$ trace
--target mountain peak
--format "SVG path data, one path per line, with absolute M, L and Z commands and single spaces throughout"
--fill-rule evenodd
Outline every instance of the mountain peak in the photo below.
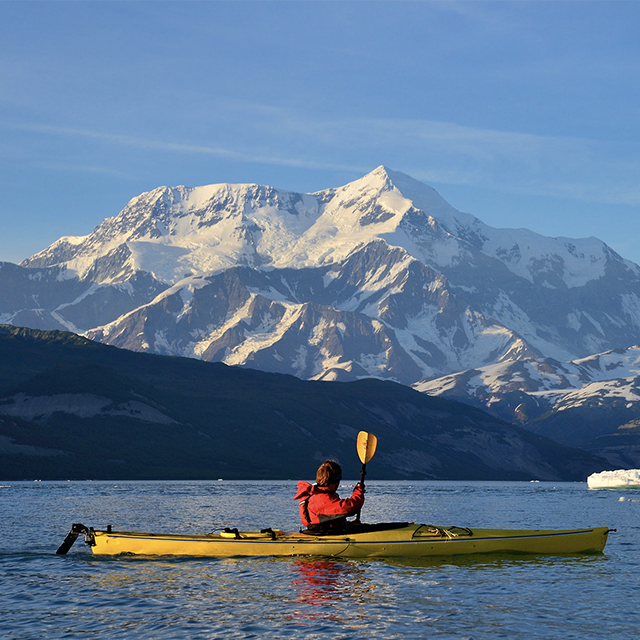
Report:
M 395 189 L 408 199 L 413 201 L 416 206 L 420 208 L 424 205 L 429 209 L 435 207 L 445 207 L 449 209 L 453 209 L 432 187 L 402 172 L 393 170 L 384 165 L 380 165 L 369 173 L 342 188 L 350 187 L 367 188 L 372 190 L 387 191 Z
M 388 187 L 393 186 L 393 174 L 396 173 L 384 165 L 379 165 L 379 166 L 362 177 L 355 182 L 369 183 L 372 185 L 383 187 Z

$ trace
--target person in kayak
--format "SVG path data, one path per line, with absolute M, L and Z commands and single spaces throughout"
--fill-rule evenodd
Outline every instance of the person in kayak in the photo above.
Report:
M 359 482 L 355 487 L 350 498 L 341 499 L 336 492 L 342 478 L 342 470 L 339 464 L 334 460 L 327 460 L 321 464 L 316 473 L 316 485 L 303 481 L 298 481 L 298 489 L 294 499 L 299 501 L 300 517 L 303 525 L 310 533 L 340 533 L 348 527 L 347 517 L 354 515 L 361 509 L 364 503 L 364 489 Z

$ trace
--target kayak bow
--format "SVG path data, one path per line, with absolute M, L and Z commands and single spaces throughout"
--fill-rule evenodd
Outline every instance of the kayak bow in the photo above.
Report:
M 452 556 L 494 553 L 543 554 L 564 554 L 603 553 L 610 528 L 603 527 L 568 530 L 531 530 L 469 529 L 457 527 L 442 527 L 420 524 L 393 523 L 381 525 L 362 525 L 359 531 L 335 535 L 316 536 L 300 532 L 285 532 L 280 530 L 240 531 L 233 529 L 202 535 L 164 534 L 112 531 L 110 526 L 104 532 L 77 523 L 56 553 L 66 554 L 78 535 L 83 534 L 94 555 L 184 556 L 203 557 L 261 556 L 289 556 L 308 555 L 347 558 Z

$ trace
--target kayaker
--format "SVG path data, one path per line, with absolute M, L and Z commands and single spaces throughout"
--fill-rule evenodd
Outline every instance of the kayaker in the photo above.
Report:
M 349 524 L 345 518 L 356 514 L 364 504 L 364 489 L 359 482 L 355 487 L 350 498 L 341 499 L 336 492 L 342 478 L 342 468 L 336 460 L 327 460 L 321 464 L 316 473 L 316 484 L 313 485 L 305 481 L 298 481 L 298 489 L 294 499 L 299 500 L 300 516 L 303 525 L 309 532 L 317 534 L 342 532 Z

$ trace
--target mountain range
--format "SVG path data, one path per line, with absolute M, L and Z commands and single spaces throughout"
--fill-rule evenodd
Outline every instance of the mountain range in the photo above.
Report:
M 467 383 L 455 384 L 455 395 L 532 428 L 541 415 L 565 405 L 550 402 L 561 397 L 527 388 L 525 368 L 569 367 L 563 403 L 579 390 L 590 396 L 606 378 L 581 377 L 581 361 L 589 357 L 640 343 L 640 268 L 597 239 L 548 238 L 525 229 L 494 229 L 472 215 L 455 210 L 429 186 L 383 166 L 346 186 L 303 194 L 252 184 L 216 184 L 200 187 L 161 187 L 132 199 L 117 216 L 107 219 L 86 237 L 64 237 L 19 265 L 0 263 L 0 322 L 41 329 L 64 329 L 128 350 L 201 359 L 291 375 L 308 380 L 349 381 L 375 376 L 437 394 L 447 385 L 434 379 L 455 375 L 463 381 L 495 366 L 511 379 L 508 398 L 486 404 L 475 391 L 458 393 Z M 638 417 L 633 401 L 624 419 Z M 514 398 L 512 391 L 526 394 L 510 411 Z
M 312 477 L 319 463 L 330 456 L 343 464 L 345 478 L 357 479 L 360 465 L 354 446 L 360 429 L 377 434 L 379 446 L 369 471 L 372 478 L 391 479 L 584 480 L 591 472 L 603 469 L 603 460 L 589 453 L 565 447 L 468 406 L 442 398 L 434 398 L 396 383 L 370 379 L 347 383 L 307 381 L 294 377 L 184 358 L 144 354 L 103 345 L 68 332 L 48 332 L 0 325 L 0 480 L 31 479 L 291 479 Z

